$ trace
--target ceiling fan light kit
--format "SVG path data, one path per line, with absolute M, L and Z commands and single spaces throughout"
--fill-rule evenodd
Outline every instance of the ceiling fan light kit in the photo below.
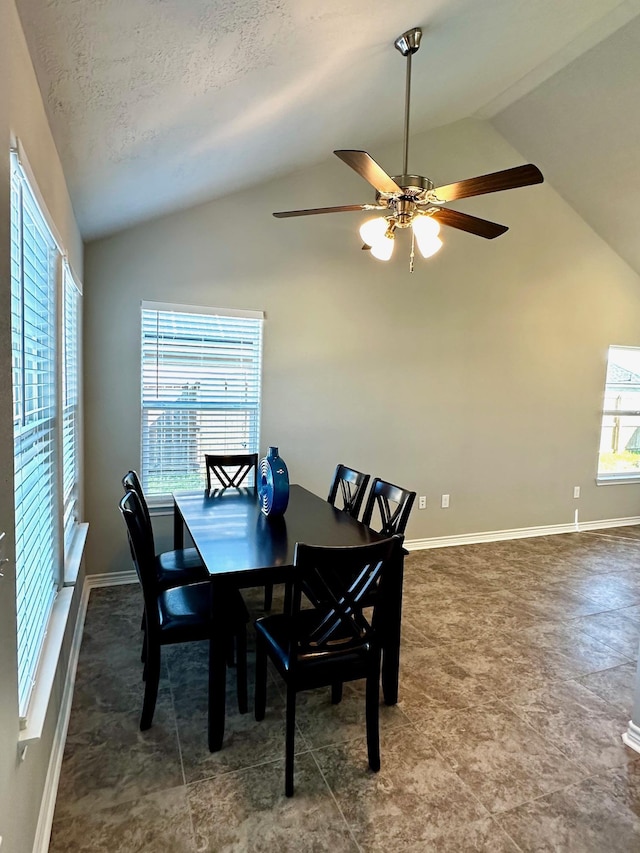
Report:
M 376 259 L 386 261 L 392 257 L 397 229 L 411 229 L 411 245 L 409 269 L 413 272 L 415 243 L 424 259 L 433 256 L 443 245 L 438 233 L 442 224 L 488 239 L 494 239 L 509 230 L 506 226 L 466 214 L 443 206 L 450 201 L 540 183 L 544 180 L 537 166 L 529 164 L 436 187 L 428 177 L 408 174 L 408 153 L 412 55 L 418 51 L 423 30 L 417 27 L 405 32 L 395 40 L 394 46 L 407 60 L 403 156 L 403 175 L 391 177 L 363 150 L 335 150 L 335 154 L 369 183 L 376 191 L 375 203 L 279 212 L 273 214 L 276 219 L 326 213 L 377 210 L 385 213 L 365 221 L 360 227 L 359 232 L 364 244 L 362 248 L 368 250 Z

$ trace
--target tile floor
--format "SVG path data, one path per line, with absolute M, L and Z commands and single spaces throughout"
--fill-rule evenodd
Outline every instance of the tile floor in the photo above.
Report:
M 91 591 L 49 853 L 142 853 L 356 851 L 452 851 L 606 853 L 640 851 L 640 756 L 620 741 L 630 717 L 640 634 L 640 529 L 630 527 L 413 552 L 406 560 L 400 703 L 394 708 L 381 707 L 382 769 L 377 775 L 367 769 L 361 685 L 346 685 L 342 704 L 331 706 L 328 689 L 299 695 L 295 797 L 283 796 L 284 706 L 276 678 L 270 681 L 267 714 L 262 724 L 238 713 L 230 677 L 225 745 L 219 753 L 209 754 L 206 741 L 207 648 L 203 643 L 165 649 L 159 698 L 153 728 L 144 734 L 137 729 L 142 696 L 140 649 L 141 596 L 135 584 Z M 249 591 L 247 602 L 260 615 L 261 593 Z

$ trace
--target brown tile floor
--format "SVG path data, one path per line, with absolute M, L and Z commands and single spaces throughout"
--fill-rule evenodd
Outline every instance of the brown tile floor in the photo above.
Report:
M 367 768 L 361 685 L 346 685 L 342 704 L 332 707 L 327 690 L 299 696 L 295 797 L 283 796 L 284 706 L 276 679 L 270 683 L 268 712 L 262 724 L 237 713 L 231 677 L 224 750 L 212 755 L 206 745 L 207 647 L 201 644 L 165 649 L 159 700 L 152 729 L 142 734 L 138 728 L 142 689 L 139 655 L 141 598 L 137 586 L 96 589 L 91 593 L 49 853 L 151 853 L 332 851 L 456 851 L 554 851 L 606 853 L 640 851 L 640 756 L 621 743 L 630 716 L 640 633 L 640 528 L 620 528 L 608 531 L 550 536 L 416 552 L 407 557 L 400 703 L 394 708 L 381 707 L 382 770 L 376 775 Z M 259 616 L 262 594 L 246 596 Z

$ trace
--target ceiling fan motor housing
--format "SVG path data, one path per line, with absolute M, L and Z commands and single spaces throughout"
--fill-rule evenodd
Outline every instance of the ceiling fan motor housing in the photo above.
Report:
M 410 225 L 418 203 L 424 203 L 427 199 L 427 193 L 435 188 L 433 182 L 427 177 L 416 175 L 393 176 L 393 181 L 402 189 L 402 195 L 376 192 L 376 200 L 391 209 L 397 219 L 397 225 L 402 228 Z

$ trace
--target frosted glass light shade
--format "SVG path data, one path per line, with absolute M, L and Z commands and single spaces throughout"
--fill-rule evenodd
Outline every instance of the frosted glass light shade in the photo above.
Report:
M 394 244 L 394 239 L 383 236 L 379 239 L 371 246 L 371 254 L 379 260 L 385 261 L 389 260 L 393 252 Z
M 364 222 L 361 226 L 359 230 L 360 235 L 364 243 L 369 246 L 372 246 L 379 241 L 384 238 L 388 224 L 385 217 L 375 217 Z
M 371 254 L 376 258 L 384 261 L 389 260 L 393 252 L 394 240 L 386 236 L 389 223 L 385 217 L 376 217 L 363 223 L 359 230 L 360 235 L 364 243 L 371 247 Z
M 428 258 L 437 252 L 442 246 L 442 242 L 438 236 L 440 229 L 439 223 L 430 216 L 419 215 L 414 217 L 412 222 L 412 226 L 417 244 L 420 252 L 424 258 Z

